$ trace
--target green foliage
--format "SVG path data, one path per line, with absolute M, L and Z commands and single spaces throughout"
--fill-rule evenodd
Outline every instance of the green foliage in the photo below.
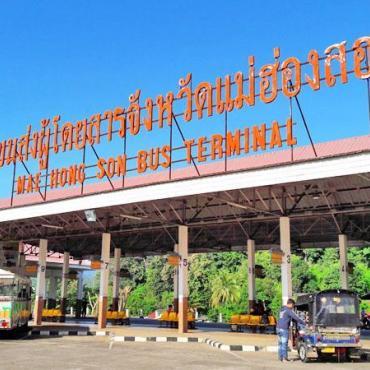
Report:
M 212 278 L 212 285 L 211 292 L 212 290 L 211 299 L 211 304 L 213 308 L 217 307 L 221 305 L 234 304 L 240 301 L 241 293 L 239 282 L 234 274 L 226 270 L 222 270 Z
M 143 284 L 138 286 L 128 297 L 127 307 L 129 308 L 132 315 L 140 315 L 142 311 L 145 316 L 157 308 L 157 301 L 156 297 L 146 284 Z
M 209 254 L 198 254 L 190 257 L 189 262 L 190 266 L 189 271 L 189 301 L 191 306 L 197 308 L 200 313 L 206 314 L 209 308 L 209 303 L 211 299 L 211 276 L 215 273 L 216 269 L 212 259 Z
M 173 267 L 168 264 L 166 258 L 155 256 L 147 259 L 146 264 L 146 284 L 148 288 L 153 294 L 156 297 L 157 301 L 161 301 L 162 293 L 166 291 L 173 291 L 173 281 L 174 271 Z
M 293 291 L 297 293 L 306 292 L 311 292 L 317 290 L 317 284 L 316 277 L 310 269 L 310 264 L 304 259 L 296 255 L 292 255 L 292 275 Z
M 173 291 L 169 292 L 170 291 L 165 291 L 162 293 L 160 307 L 164 307 L 163 308 L 167 307 L 171 304 L 173 304 L 174 296 L 174 295 Z
M 200 314 L 207 315 L 208 319 L 216 321 L 220 312 L 224 320 L 228 320 L 231 315 L 237 313 L 244 313 L 248 311 L 247 260 L 245 253 L 235 252 L 222 253 L 194 254 L 189 259 L 189 295 L 190 306 L 198 309 Z M 130 272 L 131 277 L 121 279 L 121 288 L 132 288 L 126 306 L 131 311 L 132 315 L 147 314 L 157 309 L 163 309 L 173 302 L 173 279 L 174 271 L 173 267 L 167 264 L 166 258 L 157 256 L 144 259 L 132 258 L 123 258 L 120 266 Z M 292 278 L 294 295 L 301 293 L 311 292 L 340 287 L 339 260 L 338 250 L 333 248 L 325 249 L 306 249 L 299 255 L 292 253 Z M 271 263 L 271 254 L 266 251 L 256 252 L 256 264 L 261 265 L 264 270 L 265 278 L 256 278 L 256 286 L 257 300 L 265 301 L 276 316 L 281 306 L 281 267 Z M 349 280 L 350 288 L 361 295 L 370 292 L 370 247 L 365 248 L 350 248 L 348 254 L 348 260 L 354 264 L 354 270 Z M 92 308 L 96 301 L 99 288 L 99 274 L 98 272 L 85 288 L 85 294 L 88 294 Z M 68 295 L 70 302 L 74 302 L 77 288 L 76 281 L 70 281 Z M 370 307 L 369 302 L 362 302 L 362 306 L 369 311 Z M 111 288 L 109 294 L 111 296 Z
M 69 280 L 67 284 L 67 300 L 68 304 L 70 307 L 74 307 L 76 306 L 77 294 L 78 280 L 74 279 L 75 280 Z
M 140 284 L 145 283 L 146 277 L 145 267 L 144 260 L 140 258 L 133 258 L 131 257 L 127 258 L 121 258 L 121 269 L 129 272 L 130 276 L 129 278 L 121 278 L 121 286 L 129 286 L 132 288 L 136 288 Z
M 349 250 L 348 257 L 349 262 L 354 263 L 354 270 L 352 275 L 350 275 L 349 283 L 350 287 L 360 294 L 362 296 L 370 292 L 370 248 L 359 249 L 357 248 L 353 248 Z
M 340 288 L 339 259 L 338 251 L 335 249 L 325 249 L 321 257 L 316 264 L 310 265 L 310 270 L 315 277 L 317 283 L 315 289 L 316 290 L 335 289 Z

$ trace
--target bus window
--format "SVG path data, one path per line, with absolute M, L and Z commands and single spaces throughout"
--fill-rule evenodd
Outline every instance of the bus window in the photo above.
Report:
M 3 279 L 5 280 L 0 281 L 0 296 L 13 296 L 16 290 L 16 286 L 13 282 L 12 280 L 7 280 Z

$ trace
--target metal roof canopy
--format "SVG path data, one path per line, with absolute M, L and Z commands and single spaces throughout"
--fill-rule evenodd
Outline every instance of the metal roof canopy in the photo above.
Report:
M 291 217 L 291 236 L 293 249 L 309 247 L 324 247 L 337 246 L 338 234 L 343 233 L 348 235 L 351 247 L 370 244 L 370 151 L 361 152 L 268 167 L 155 184 L 48 202 L 0 210 L 0 239 L 9 244 L 22 240 L 36 245 L 41 237 L 49 240 L 49 249 L 58 252 L 68 251 L 76 258 L 91 255 L 101 255 L 101 233 L 106 232 L 112 233 L 112 246 L 121 248 L 125 256 L 141 256 L 171 252 L 177 240 L 177 225 L 184 224 L 189 226 L 189 249 L 190 253 L 238 250 L 245 250 L 246 241 L 249 237 L 256 241 L 256 249 L 268 249 L 279 244 L 279 217 L 283 215 Z M 88 209 L 96 209 L 97 222 L 87 222 L 83 212 Z M 58 226 L 54 229 L 44 228 L 45 224 Z

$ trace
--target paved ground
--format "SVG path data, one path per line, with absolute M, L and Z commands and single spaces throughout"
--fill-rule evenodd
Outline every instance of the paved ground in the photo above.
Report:
M 253 345 L 262 347 L 269 346 L 277 346 L 276 336 L 271 333 L 269 334 L 252 333 L 251 331 L 239 333 L 231 332 L 228 325 L 222 324 L 199 324 L 197 330 L 191 330 L 186 334 L 179 335 L 176 329 L 162 328 L 158 327 L 158 321 L 134 319 L 131 326 L 114 326 L 108 325 L 106 330 L 112 334 L 118 336 L 143 336 L 147 337 L 162 336 L 181 336 L 207 338 L 229 345 Z M 73 320 L 69 320 L 66 324 L 52 323 L 43 323 L 38 329 L 44 330 L 63 327 L 63 330 L 78 330 L 78 328 L 86 327 L 93 331 L 99 330 L 92 320 L 83 320 L 79 321 Z M 370 340 L 369 333 L 367 330 L 361 338 L 362 347 L 370 349 Z
M 1 359 L 0 366 L 1 370 L 46 369 L 50 370 L 65 369 L 71 370 L 94 369 L 161 370 L 182 369 L 192 370 L 215 369 L 280 369 L 284 366 L 276 360 L 276 355 L 269 353 L 231 353 L 213 349 L 204 344 L 176 343 L 117 343 L 109 351 L 109 339 L 104 337 L 63 337 L 59 338 L 52 338 L 17 340 L 0 340 L 0 351 Z M 360 362 L 336 364 L 335 362 L 329 363 L 318 363 L 302 364 L 299 360 L 286 364 L 283 368 L 332 370 L 337 369 L 369 369 L 369 363 Z

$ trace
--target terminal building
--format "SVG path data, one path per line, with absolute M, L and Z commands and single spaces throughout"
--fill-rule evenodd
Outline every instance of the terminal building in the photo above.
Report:
M 60 115 L 43 120 L 36 132 L 30 125 L 22 137 L 0 141 L 0 167 L 13 166 L 12 189 L 10 198 L 0 199 L 0 241 L 5 249 L 21 250 L 25 244 L 38 247 L 38 258 L 35 321 L 39 325 L 46 298 L 47 255 L 50 251 L 63 254 L 63 270 L 66 274 L 70 259 L 99 261 L 100 284 L 98 324 L 101 329 L 106 326 L 107 318 L 109 273 L 113 272 L 113 305 L 118 299 L 121 258 L 136 256 L 167 255 L 176 261 L 175 304 L 179 314 L 179 332 L 187 332 L 188 290 L 188 255 L 194 253 L 233 251 L 247 252 L 248 258 L 248 298 L 251 303 L 255 300 L 255 252 L 268 249 L 274 258 L 280 260 L 283 302 L 292 296 L 291 255 L 303 248 L 339 248 L 341 288 L 348 288 L 347 247 L 369 246 L 370 239 L 370 135 L 366 135 L 318 143 L 313 142 L 298 96 L 306 89 L 318 95 L 321 87 L 331 89 L 348 84 L 351 78 L 366 87 L 366 104 L 370 104 L 369 78 L 370 36 L 357 38 L 350 46 L 345 42 L 329 45 L 321 56 L 316 50 L 309 50 L 305 61 L 291 56 L 281 61 L 280 48 L 274 48 L 274 61 L 257 69 L 255 58 L 249 56 L 247 72 L 216 79 L 215 83 L 201 82 L 194 86 L 191 73 L 180 79 L 177 93 L 171 92 L 140 102 L 140 89 L 130 95 L 128 108 L 118 107 L 75 122 L 62 122 Z M 229 119 L 233 111 L 249 111 L 276 102 L 282 98 L 285 112 L 289 109 L 289 117 L 239 128 L 231 127 Z M 212 120 L 196 128 L 197 139 L 184 134 L 193 121 Z M 295 127 L 299 126 L 308 136 L 310 145 L 297 144 Z M 98 155 L 102 143 L 109 152 L 109 158 Z M 87 148 L 95 161 L 92 165 L 87 160 Z M 181 140 L 175 143 L 174 130 L 179 132 Z M 293 118 L 293 102 L 298 109 Z M 135 152 L 127 150 L 131 143 Z M 73 156 L 73 164 L 65 162 Z
M 102 191 L 100 184 L 88 194 L 80 196 L 57 189 L 50 201 L 38 202 L 37 194 L 27 198 L 25 203 L 10 207 L 3 206 L 0 212 L 0 228 L 3 245 L 17 247 L 21 242 L 38 246 L 37 295 L 34 321 L 39 324 L 47 295 L 45 281 L 49 267 L 45 269 L 48 251 L 64 253 L 64 271 L 69 261 L 69 254 L 79 261 L 89 256 L 98 256 L 101 263 L 101 279 L 99 303 L 99 327 L 106 327 L 106 319 L 109 272 L 113 270 L 114 298 L 118 298 L 120 258 L 125 256 L 174 255 L 179 257 L 176 289 L 179 313 L 179 332 L 187 331 L 188 279 L 188 254 L 218 251 L 247 251 L 249 267 L 245 277 L 248 281 L 248 300 L 255 300 L 254 253 L 260 249 L 281 253 L 282 293 L 284 301 L 292 295 L 291 256 L 298 249 L 309 247 L 331 247 L 339 249 L 341 286 L 348 289 L 347 246 L 364 246 L 370 243 L 370 136 L 364 136 L 318 144 L 315 156 L 310 146 L 295 148 L 293 161 L 290 150 L 230 160 L 226 174 L 221 164 L 206 164 L 196 167 L 203 176 L 197 176 L 194 166 L 185 171 L 181 169 L 174 171 L 172 180 L 165 181 L 152 175 L 142 176 L 134 186 L 113 191 L 107 189 Z

